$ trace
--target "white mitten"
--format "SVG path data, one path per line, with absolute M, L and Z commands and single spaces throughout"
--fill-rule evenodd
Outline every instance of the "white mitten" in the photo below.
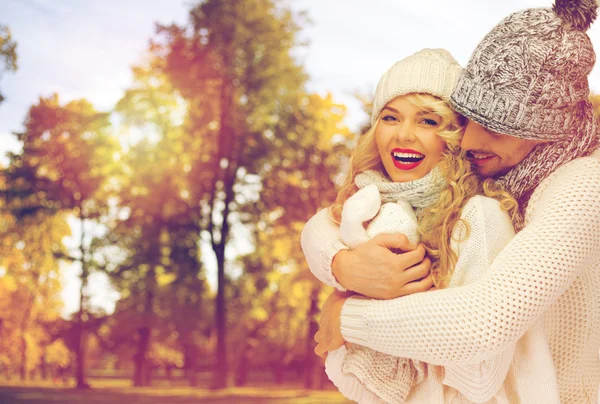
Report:
M 379 213 L 369 224 L 366 231 L 367 239 L 369 239 L 380 233 L 404 233 L 410 241 L 415 244 L 419 243 L 420 239 L 418 232 L 418 226 L 416 214 L 410 204 L 404 200 L 400 200 L 396 203 L 390 202 L 383 204 L 380 209 Z
M 381 206 L 381 197 L 378 189 L 376 185 L 368 185 L 357 192 L 353 195 L 344 203 L 341 215 L 340 232 L 341 238 L 344 244 L 351 248 L 355 248 L 361 244 L 369 240 L 364 226 L 364 222 L 371 220 L 377 215 Z

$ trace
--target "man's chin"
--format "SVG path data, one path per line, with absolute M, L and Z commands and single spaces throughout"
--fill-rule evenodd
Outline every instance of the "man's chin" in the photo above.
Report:
M 477 168 L 476 166 L 475 171 L 477 174 L 478 178 L 486 179 L 492 177 L 496 177 L 496 175 L 492 172 L 489 171 L 484 168 Z
M 508 172 L 510 170 L 503 170 L 491 167 L 490 168 L 486 167 L 475 167 L 475 170 L 478 176 L 479 177 L 483 179 L 492 178 L 496 179 L 502 176 Z

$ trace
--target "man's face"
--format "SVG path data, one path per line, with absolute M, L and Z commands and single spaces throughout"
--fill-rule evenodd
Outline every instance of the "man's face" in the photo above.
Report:
M 503 134 L 496 133 L 488 130 L 484 127 L 473 121 L 469 121 L 466 128 L 465 133 L 461 142 L 461 148 L 467 151 L 467 156 L 473 163 L 481 177 L 497 177 L 507 173 L 512 168 L 522 161 L 533 149 L 540 141 L 519 138 Z

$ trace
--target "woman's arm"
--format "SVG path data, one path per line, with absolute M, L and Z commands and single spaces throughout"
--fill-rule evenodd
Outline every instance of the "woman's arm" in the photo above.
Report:
M 341 240 L 339 228 L 329 216 L 328 209 L 323 209 L 313 216 L 305 225 L 301 234 L 301 246 L 308 264 L 308 266 L 313 275 L 323 283 L 327 285 L 335 287 L 338 291 L 346 291 L 346 288 L 339 283 L 332 272 L 331 264 L 335 255 L 342 250 L 349 248 L 343 244 Z
M 540 185 L 544 187 L 539 196 L 528 224 L 501 252 L 481 280 L 474 284 L 386 301 L 379 301 L 350 298 L 345 302 L 341 315 L 341 329 L 345 340 L 393 355 L 412 358 L 439 365 L 472 364 L 489 358 L 506 350 L 522 336 L 533 323 L 572 283 L 585 269 L 600 259 L 600 162 L 593 158 L 579 160 L 561 168 L 549 179 Z

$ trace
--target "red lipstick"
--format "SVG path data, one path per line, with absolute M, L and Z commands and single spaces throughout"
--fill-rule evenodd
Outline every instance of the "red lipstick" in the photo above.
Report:
M 421 164 L 425 157 L 424 153 L 411 149 L 406 149 L 394 148 L 391 152 L 392 160 L 396 168 L 403 170 L 410 170 L 415 168 Z

